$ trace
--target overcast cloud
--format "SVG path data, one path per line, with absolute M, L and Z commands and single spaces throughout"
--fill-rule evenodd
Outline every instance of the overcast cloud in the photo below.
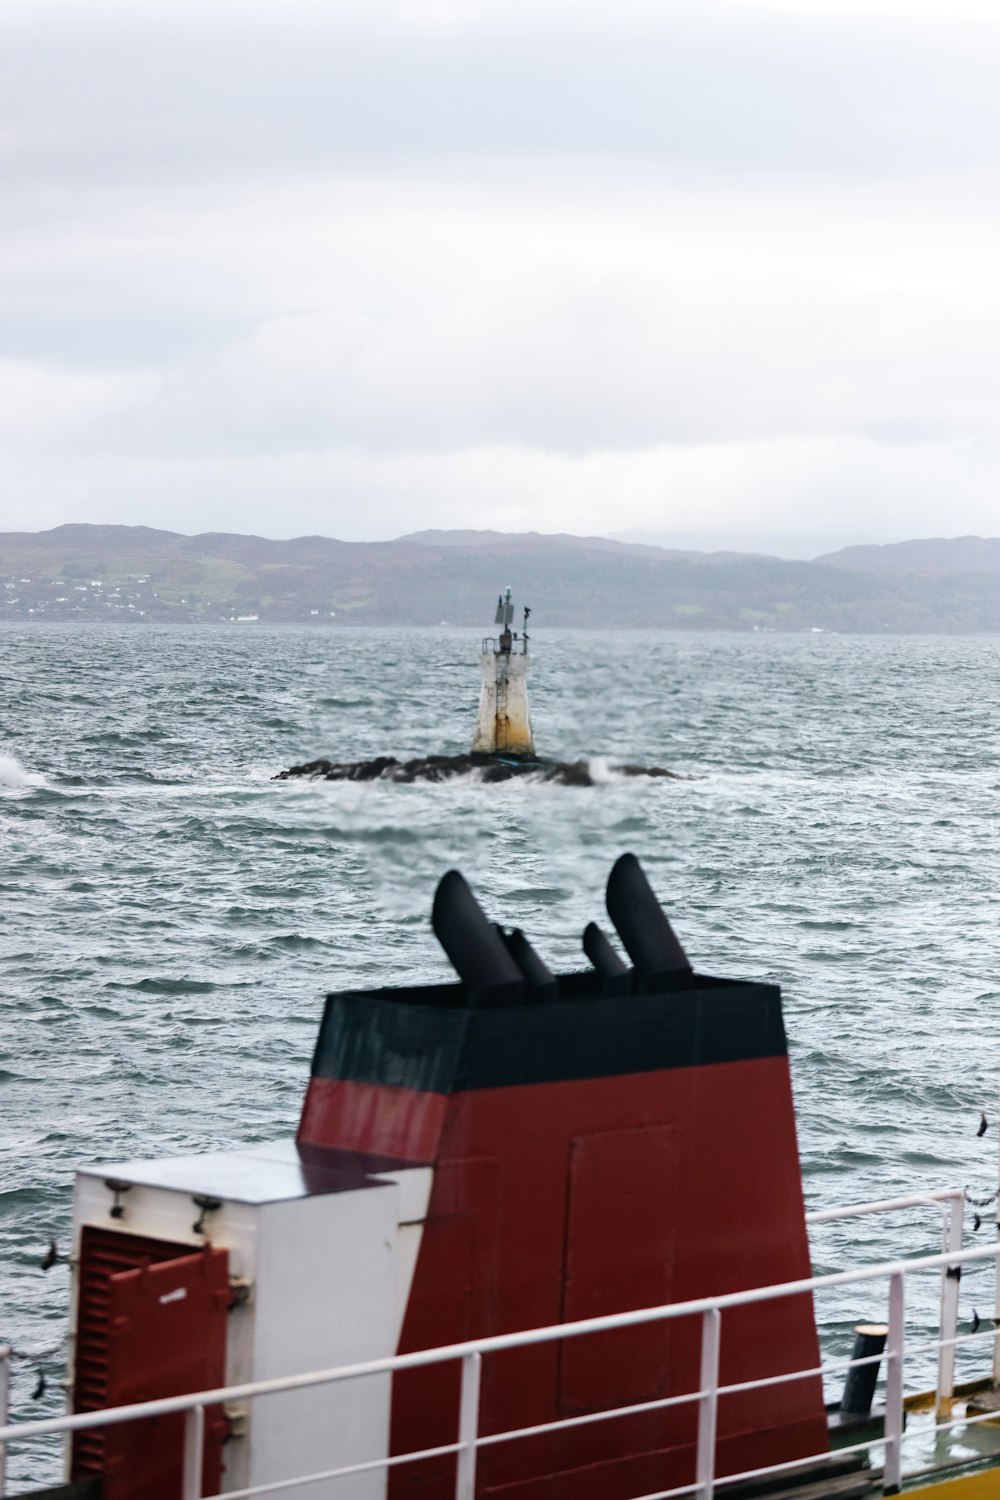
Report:
M 998 531 L 1000 343 L 1000 7 L 992 0 L 729 0 L 572 0 L 169 0 L 0 0 L 0 529 L 34 529 L 76 520 L 366 539 L 432 526 L 655 533 L 698 546 L 742 545 L 806 556 L 851 541 Z

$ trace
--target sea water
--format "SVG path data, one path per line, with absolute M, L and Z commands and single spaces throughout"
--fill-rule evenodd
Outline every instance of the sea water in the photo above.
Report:
M 599 784 L 589 788 L 466 779 L 443 785 L 273 782 L 272 775 L 297 761 L 464 751 L 474 730 L 479 632 L 336 628 L 12 626 L 0 630 L 0 972 L 5 1022 L 0 1038 L 0 1335 L 30 1356 L 65 1334 L 68 1268 L 38 1268 L 50 1237 L 67 1249 L 74 1164 L 231 1147 L 290 1135 L 295 1126 L 326 991 L 450 977 L 428 923 L 434 884 L 450 866 L 461 868 L 492 919 L 523 927 L 552 969 L 582 968 L 581 929 L 603 915 L 603 884 L 615 857 L 637 853 L 693 961 L 702 971 L 782 984 L 807 1202 L 813 1208 L 957 1184 L 984 1196 L 995 1188 L 1000 1077 L 1000 657 L 993 639 L 909 638 L 545 631 L 539 610 L 530 693 L 539 752 L 592 763 Z M 816 1271 L 938 1250 L 939 1224 L 933 1211 L 835 1225 L 814 1234 Z M 853 1321 L 885 1316 L 885 1285 L 824 1295 L 818 1309 L 828 1351 L 845 1354 Z M 13 1415 L 22 1420 L 60 1408 L 60 1354 L 42 1360 L 50 1389 L 35 1402 L 38 1369 L 26 1359 L 14 1364 Z M 910 1330 L 917 1339 L 933 1331 L 937 1282 L 924 1278 L 911 1295 Z M 962 1278 L 962 1319 L 992 1311 L 992 1272 Z M 667 766 L 684 781 L 618 779 L 616 760 Z M 13 1479 L 50 1480 L 55 1460 L 14 1452 Z

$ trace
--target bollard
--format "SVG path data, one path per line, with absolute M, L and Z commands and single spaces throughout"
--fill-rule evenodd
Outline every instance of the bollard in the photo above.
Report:
M 871 1363 L 848 1369 L 840 1410 L 845 1416 L 864 1417 L 870 1414 L 881 1359 L 873 1359 Z M 857 1360 L 883 1355 L 888 1332 L 888 1325 L 874 1324 L 857 1324 L 854 1329 L 855 1337 L 851 1358 Z

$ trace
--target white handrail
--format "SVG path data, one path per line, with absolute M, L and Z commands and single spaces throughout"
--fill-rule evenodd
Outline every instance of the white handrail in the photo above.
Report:
M 465 1341 L 445 1346 L 353 1364 L 138 1403 L 107 1410 L 37 1420 L 0 1428 L 0 1442 L 184 1411 L 197 1404 L 216 1404 L 318 1385 L 447 1362 L 477 1352 L 484 1355 L 565 1338 L 635 1326 L 768 1301 L 871 1280 L 887 1279 L 897 1272 L 908 1273 L 1000 1257 L 1000 1242 L 948 1254 L 936 1254 L 905 1261 L 884 1262 L 868 1267 L 681 1302 Z
M 925 1206 L 938 1206 L 943 1209 L 948 1203 L 957 1201 L 964 1204 L 965 1192 L 964 1188 L 952 1188 L 931 1191 L 919 1194 L 811 1211 L 806 1213 L 805 1218 L 807 1225 L 826 1223 L 848 1218 Z
M 475 1455 L 482 1442 L 478 1437 L 479 1375 L 482 1356 L 566 1338 L 700 1315 L 703 1328 L 699 1390 L 648 1405 L 698 1402 L 697 1481 L 670 1493 L 697 1493 L 700 1500 L 712 1500 L 715 1478 L 715 1424 L 718 1400 L 742 1386 L 718 1386 L 718 1341 L 723 1310 L 875 1280 L 890 1280 L 890 1304 L 885 1431 L 886 1485 L 899 1484 L 903 1435 L 904 1281 L 909 1274 L 998 1259 L 1000 1242 L 788 1282 L 540 1328 L 464 1341 L 451 1345 L 290 1376 L 191 1393 L 92 1412 L 40 1419 L 0 1427 L 0 1452 L 11 1442 L 181 1412 L 191 1414 L 186 1427 L 183 1500 L 200 1500 L 202 1425 L 204 1407 L 358 1378 L 462 1360 L 463 1369 L 459 1441 L 425 1453 L 396 1455 L 314 1476 L 299 1476 L 296 1484 L 370 1468 L 389 1467 L 435 1453 L 458 1453 L 458 1500 L 471 1500 L 475 1490 Z M 607 1420 L 639 1409 L 628 1406 L 589 1415 L 583 1420 Z M 293 1480 L 238 1492 L 248 1496 L 288 1488 Z M 760 1382 L 776 1384 L 801 1377 L 802 1372 L 788 1372 Z M 489 1442 L 517 1439 L 520 1433 L 492 1434 Z M 563 1423 L 552 1423 L 529 1430 L 541 1433 Z M 817 1463 L 830 1455 L 815 1455 Z
M 930 1206 L 939 1208 L 942 1215 L 942 1250 L 951 1254 L 961 1249 L 965 1200 L 965 1188 L 951 1188 L 900 1197 L 813 1211 L 805 1215 L 807 1225 L 823 1224 L 866 1215 Z M 949 1414 L 954 1394 L 955 1349 L 959 1294 L 959 1277 L 953 1261 L 941 1269 L 936 1410 L 939 1418 Z M 1000 1277 L 998 1277 L 998 1306 L 1000 1306 Z

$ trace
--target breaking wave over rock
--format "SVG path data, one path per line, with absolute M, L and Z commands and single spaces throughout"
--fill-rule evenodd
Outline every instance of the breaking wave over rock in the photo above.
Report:
M 617 777 L 635 777 L 683 779 L 665 768 L 627 764 L 609 765 L 602 760 L 599 766 L 585 759 L 567 763 L 544 759 L 506 757 L 475 753 L 452 755 L 434 755 L 402 761 L 393 756 L 381 756 L 354 762 L 334 762 L 327 759 L 319 759 L 281 771 L 274 780 L 302 779 L 338 781 L 441 782 L 465 775 L 485 783 L 504 782 L 517 777 L 529 776 L 537 780 L 570 786 L 589 787 Z

